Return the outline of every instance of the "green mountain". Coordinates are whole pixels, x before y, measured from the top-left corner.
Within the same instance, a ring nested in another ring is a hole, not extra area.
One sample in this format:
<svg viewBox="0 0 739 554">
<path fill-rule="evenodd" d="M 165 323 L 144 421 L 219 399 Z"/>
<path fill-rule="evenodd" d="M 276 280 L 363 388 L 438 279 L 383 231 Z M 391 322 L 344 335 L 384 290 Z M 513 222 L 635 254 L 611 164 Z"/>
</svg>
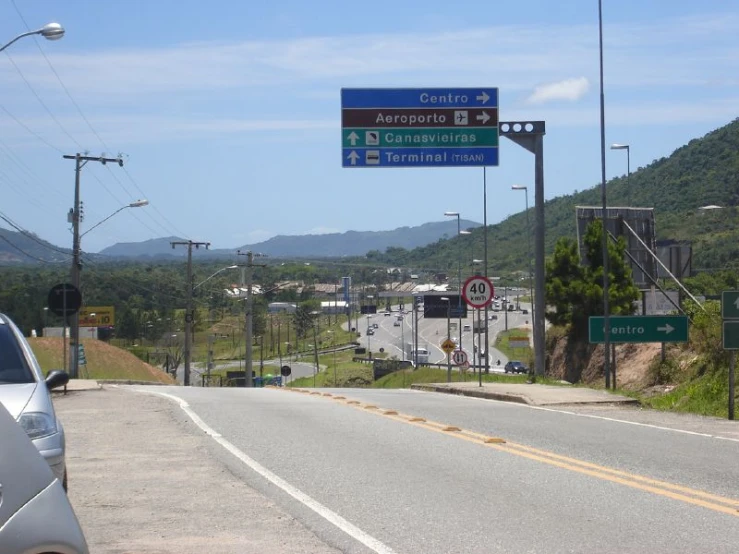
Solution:
<svg viewBox="0 0 739 554">
<path fill-rule="evenodd" d="M 659 159 L 631 174 L 610 180 L 607 184 L 608 206 L 652 207 L 655 211 L 657 241 L 667 240 L 693 244 L 693 270 L 739 267 L 739 118 L 731 123 L 679 148 L 668 157 Z M 421 269 L 450 271 L 456 267 L 461 241 L 464 260 L 483 257 L 483 228 L 476 228 L 466 237 L 455 237 L 409 251 L 390 249 L 385 253 L 373 252 L 368 256 L 376 261 L 393 265 L 409 265 Z M 527 270 L 528 228 L 524 211 L 488 228 L 489 266 L 493 275 L 502 275 L 518 270 Z M 588 189 L 545 202 L 546 252 L 551 255 L 557 239 L 562 236 L 576 237 L 575 206 L 599 206 L 601 202 L 600 184 Z M 710 204 L 722 209 L 702 210 L 698 209 Z M 533 227 L 535 211 L 531 207 L 529 216 Z"/>
<path fill-rule="evenodd" d="M 0 227 L 0 265 L 13 265 L 31 263 L 71 263 L 71 250 L 59 247 L 41 239 L 31 232 L 17 232 Z"/>
</svg>

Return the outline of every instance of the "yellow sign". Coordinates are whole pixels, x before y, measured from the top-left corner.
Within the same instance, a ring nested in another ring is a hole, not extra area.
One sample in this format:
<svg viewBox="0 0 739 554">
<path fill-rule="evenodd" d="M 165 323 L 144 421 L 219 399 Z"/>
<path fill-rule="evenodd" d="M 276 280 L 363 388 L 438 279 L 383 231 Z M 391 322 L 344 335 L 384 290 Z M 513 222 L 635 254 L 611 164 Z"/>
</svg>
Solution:
<svg viewBox="0 0 739 554">
<path fill-rule="evenodd" d="M 97 327 L 112 326 L 115 324 L 114 311 L 114 306 L 86 306 L 88 307 L 80 308 L 78 313 L 79 319 L 79 325 L 82 327 Z"/>
<path fill-rule="evenodd" d="M 445 339 L 441 344 L 441 348 L 445 353 L 449 354 L 457 348 L 457 345 L 450 339 Z"/>
</svg>

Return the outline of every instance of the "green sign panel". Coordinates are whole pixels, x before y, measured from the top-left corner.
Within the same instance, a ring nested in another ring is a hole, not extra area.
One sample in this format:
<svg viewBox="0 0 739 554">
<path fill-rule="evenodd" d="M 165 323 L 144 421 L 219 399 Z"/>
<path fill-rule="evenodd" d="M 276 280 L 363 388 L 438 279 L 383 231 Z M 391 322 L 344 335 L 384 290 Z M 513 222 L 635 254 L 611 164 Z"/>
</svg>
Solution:
<svg viewBox="0 0 739 554">
<path fill-rule="evenodd" d="M 349 128 L 342 131 L 344 148 L 356 147 L 360 148 L 371 147 L 451 147 L 498 147 L 498 128 L 371 128 Z"/>
<path fill-rule="evenodd" d="M 723 291 L 721 297 L 721 301 L 722 319 L 739 319 L 739 291 Z"/>
<path fill-rule="evenodd" d="M 727 321 L 723 321 L 723 331 L 722 335 L 723 341 L 723 350 L 739 350 L 739 320 L 729 320 Z"/>
<path fill-rule="evenodd" d="M 610 330 L 609 341 L 613 343 L 679 342 L 688 342 L 688 318 L 684 316 L 668 316 L 656 315 L 654 316 L 613 316 L 609 317 Z M 589 343 L 605 343 L 604 317 L 600 316 L 589 317 Z"/>
</svg>

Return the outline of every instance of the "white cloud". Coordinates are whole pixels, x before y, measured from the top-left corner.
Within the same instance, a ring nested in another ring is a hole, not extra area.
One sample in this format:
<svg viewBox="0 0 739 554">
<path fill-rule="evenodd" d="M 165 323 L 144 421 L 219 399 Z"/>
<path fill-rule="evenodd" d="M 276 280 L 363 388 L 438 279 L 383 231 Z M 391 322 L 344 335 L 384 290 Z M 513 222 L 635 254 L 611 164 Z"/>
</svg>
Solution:
<svg viewBox="0 0 739 554">
<path fill-rule="evenodd" d="M 556 82 L 538 86 L 534 89 L 533 93 L 527 98 L 527 103 L 534 104 L 539 104 L 557 100 L 575 101 L 581 98 L 588 92 L 590 84 L 586 77 L 581 77 L 577 78 L 572 78 Z"/>
</svg>

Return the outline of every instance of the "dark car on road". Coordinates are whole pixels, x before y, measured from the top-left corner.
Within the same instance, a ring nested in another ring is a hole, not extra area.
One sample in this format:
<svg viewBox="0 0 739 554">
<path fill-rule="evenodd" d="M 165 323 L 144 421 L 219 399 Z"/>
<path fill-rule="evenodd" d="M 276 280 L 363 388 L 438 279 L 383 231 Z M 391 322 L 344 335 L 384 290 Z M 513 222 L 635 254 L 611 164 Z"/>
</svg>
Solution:
<svg viewBox="0 0 739 554">
<path fill-rule="evenodd" d="M 528 369 L 522 362 L 518 361 L 508 361 L 504 367 L 505 373 L 528 373 Z"/>
</svg>

